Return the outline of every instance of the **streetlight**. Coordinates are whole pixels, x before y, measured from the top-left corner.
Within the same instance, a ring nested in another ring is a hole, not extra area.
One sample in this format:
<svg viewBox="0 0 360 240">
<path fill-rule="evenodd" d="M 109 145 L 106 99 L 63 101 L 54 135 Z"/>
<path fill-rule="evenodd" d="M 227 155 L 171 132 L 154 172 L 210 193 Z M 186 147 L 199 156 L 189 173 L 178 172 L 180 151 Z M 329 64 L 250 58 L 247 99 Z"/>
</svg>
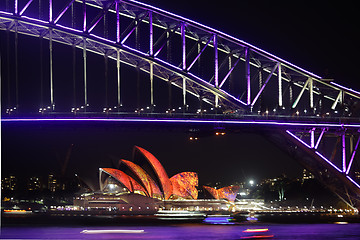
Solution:
<svg viewBox="0 0 360 240">
<path fill-rule="evenodd" d="M 255 182 L 253 181 L 255 180 L 250 180 L 249 182 L 250 186 L 253 186 Z"/>
</svg>

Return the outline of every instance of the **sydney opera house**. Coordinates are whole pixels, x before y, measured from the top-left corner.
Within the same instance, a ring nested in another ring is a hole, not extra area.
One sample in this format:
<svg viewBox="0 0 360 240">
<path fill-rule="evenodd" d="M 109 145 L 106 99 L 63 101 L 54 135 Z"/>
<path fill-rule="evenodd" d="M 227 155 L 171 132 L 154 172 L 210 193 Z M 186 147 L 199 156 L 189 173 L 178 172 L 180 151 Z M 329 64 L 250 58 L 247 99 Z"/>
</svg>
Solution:
<svg viewBox="0 0 360 240">
<path fill-rule="evenodd" d="M 234 202 L 240 187 L 238 186 L 230 186 L 218 189 L 207 186 L 203 186 L 204 195 L 207 199 L 198 199 L 198 174 L 195 172 L 181 172 L 169 178 L 167 173 L 162 165 L 157 158 L 148 151 L 135 145 L 133 152 L 133 161 L 124 160 L 120 160 L 117 168 L 99 168 L 99 179 L 100 191 L 96 192 L 82 194 L 74 200 L 74 204 L 84 210 L 93 209 L 105 209 L 109 211 L 118 211 L 136 213 L 154 213 L 160 210 L 214 211 L 230 211 L 234 206 Z"/>
</svg>

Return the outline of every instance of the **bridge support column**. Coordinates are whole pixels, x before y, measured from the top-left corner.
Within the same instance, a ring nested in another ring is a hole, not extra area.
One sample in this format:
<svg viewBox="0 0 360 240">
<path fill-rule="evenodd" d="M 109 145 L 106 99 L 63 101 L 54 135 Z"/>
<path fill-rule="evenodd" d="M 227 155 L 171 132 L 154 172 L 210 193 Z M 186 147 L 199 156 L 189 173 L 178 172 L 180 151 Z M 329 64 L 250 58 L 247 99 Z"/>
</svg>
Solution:
<svg viewBox="0 0 360 240">
<path fill-rule="evenodd" d="M 104 54 L 104 73 L 105 89 L 105 107 L 107 108 L 109 107 L 108 100 L 108 58 L 107 54 Z"/>
<path fill-rule="evenodd" d="M 151 112 L 153 112 L 154 108 L 154 91 L 153 87 L 154 89 L 153 82 L 153 62 L 150 62 L 150 71 L 149 69 L 150 75 L 150 104 Z"/>
<path fill-rule="evenodd" d="M 73 91 L 73 107 L 75 108 L 77 107 L 76 90 L 76 47 L 73 43 L 72 48 L 72 69 Z"/>
<path fill-rule="evenodd" d="M 249 49 L 247 48 L 245 48 L 245 76 L 247 83 L 247 102 L 246 100 L 247 105 L 250 105 L 251 103 L 251 86 L 250 69 L 250 60 Z"/>
<path fill-rule="evenodd" d="M 344 131 L 342 134 L 342 171 L 345 172 L 346 172 L 346 164 L 347 166 L 346 161 L 346 141 L 345 136 L 346 132 Z"/>
<path fill-rule="evenodd" d="M 87 61 L 86 44 L 86 40 L 84 37 L 83 42 L 83 68 L 84 84 L 84 108 L 85 112 L 86 112 L 88 104 L 87 103 Z"/>
<path fill-rule="evenodd" d="M 86 39 L 87 38 L 83 37 L 83 63 L 84 89 L 84 110 L 86 113 L 88 107 L 87 100 L 87 62 L 86 57 L 87 59 L 86 52 Z M 82 1 L 83 19 L 83 32 L 86 33 L 87 31 L 87 17 L 86 4 L 86 0 L 84 0 Z"/>
<path fill-rule="evenodd" d="M 185 28 L 185 24 L 183 21 L 181 24 L 181 29 L 182 47 L 182 69 L 185 71 L 187 69 L 186 66 L 186 43 Z M 183 111 L 185 114 L 187 106 L 186 103 L 186 80 L 187 79 L 183 78 L 182 91 L 183 89 Z"/>
<path fill-rule="evenodd" d="M 281 65 L 279 62 L 278 67 L 278 104 L 280 108 L 283 106 L 283 102 L 282 89 L 282 78 Z"/>
<path fill-rule="evenodd" d="M 292 82 L 288 83 L 290 84 L 289 87 L 289 104 L 291 105 L 293 102 L 293 83 Z"/>
<path fill-rule="evenodd" d="M 118 111 L 120 111 L 119 109 L 122 105 L 121 98 L 121 85 L 120 58 L 120 51 L 121 50 L 117 49 L 117 90 L 117 105 Z M 120 43 L 120 38 L 121 34 L 120 29 L 120 16 L 119 11 L 120 13 L 119 4 L 120 4 L 119 0 L 117 0 L 115 1 L 116 15 L 116 38 L 117 43 Z"/>
<path fill-rule="evenodd" d="M 121 36 L 120 29 L 120 19 L 119 10 L 120 12 L 119 5 L 119 0 L 116 0 L 115 2 L 116 6 L 115 4 L 116 12 L 116 31 L 117 43 L 120 43 L 120 34 Z"/>
<path fill-rule="evenodd" d="M 120 61 L 120 51 L 118 48 L 117 53 L 117 102 L 118 108 L 122 105 L 121 100 L 121 82 Z"/>
<path fill-rule="evenodd" d="M 54 94 L 53 77 L 53 52 L 52 35 L 52 28 L 50 28 L 49 31 L 49 51 L 50 73 L 50 96 L 51 108 L 53 111 L 55 107 L 54 100 Z"/>
<path fill-rule="evenodd" d="M 153 57 L 154 53 L 153 52 L 153 23 L 152 12 L 150 11 L 148 12 L 149 18 L 149 53 L 150 57 Z M 150 77 L 150 104 L 151 112 L 153 112 L 154 108 L 154 96 L 153 73 L 153 63 L 151 60 L 150 65 L 150 70 L 149 68 Z"/>
<path fill-rule="evenodd" d="M 10 32 L 8 29 L 6 32 L 6 47 L 7 45 L 6 54 L 6 62 L 7 80 L 7 89 L 8 97 L 7 95 L 8 104 L 8 108 L 9 110 L 12 106 L 11 105 L 11 92 L 10 87 L 11 83 L 10 76 L 10 42 L 9 38 Z"/>
<path fill-rule="evenodd" d="M 186 68 L 187 70 L 186 65 L 186 44 L 185 27 L 185 23 L 181 23 L 181 30 L 182 46 L 182 68 L 185 72 Z"/>
<path fill-rule="evenodd" d="M 218 88 L 219 88 L 218 77 L 218 52 L 217 45 L 218 47 L 217 40 L 217 35 L 214 34 L 213 38 L 214 50 L 214 69 L 215 87 Z M 215 95 L 215 107 L 218 108 L 219 106 L 218 101 L 219 103 L 219 96 L 217 95 Z"/>
<path fill-rule="evenodd" d="M 15 57 L 15 80 L 16 90 L 15 94 L 16 100 L 16 109 L 20 108 L 19 107 L 19 85 L 18 68 L 18 21 L 15 21 Z"/>
<path fill-rule="evenodd" d="M 183 112 L 185 113 L 187 108 L 186 101 L 186 80 L 187 79 L 183 78 L 183 84 L 182 88 L 183 92 Z"/>
<path fill-rule="evenodd" d="M 309 78 L 309 86 L 310 102 L 310 108 L 313 109 L 314 107 L 313 92 L 313 79 L 311 78 Z"/>
<path fill-rule="evenodd" d="M 260 92 L 263 85 L 262 70 L 262 66 L 261 68 L 260 66 L 258 75 L 259 85 L 259 92 Z M 259 110 L 262 111 L 262 98 L 260 94 L 259 99 Z M 252 111 L 252 108 L 251 109 Z"/>
<path fill-rule="evenodd" d="M 315 147 L 315 128 L 312 128 L 310 131 L 310 147 L 313 148 Z"/>
</svg>

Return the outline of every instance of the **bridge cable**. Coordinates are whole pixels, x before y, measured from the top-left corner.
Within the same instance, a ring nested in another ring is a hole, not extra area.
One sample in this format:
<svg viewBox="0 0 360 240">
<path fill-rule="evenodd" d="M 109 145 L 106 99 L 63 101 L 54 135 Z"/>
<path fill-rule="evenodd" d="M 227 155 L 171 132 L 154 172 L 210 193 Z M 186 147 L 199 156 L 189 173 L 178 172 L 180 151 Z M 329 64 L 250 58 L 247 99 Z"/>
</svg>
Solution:
<svg viewBox="0 0 360 240">
<path fill-rule="evenodd" d="M 198 69 L 198 75 L 201 79 L 202 78 L 201 65 L 201 53 L 200 55 L 201 49 L 201 41 L 199 40 L 197 44 L 198 49 L 196 50 L 198 50 L 198 54 L 199 56 L 197 61 L 198 63 L 198 67 L 197 65 Z"/>
<path fill-rule="evenodd" d="M 104 73 L 105 87 L 105 106 L 107 109 L 108 105 L 108 57 L 106 53 L 104 55 L 104 65 L 105 69 Z"/>
<path fill-rule="evenodd" d="M 258 71 L 259 71 L 258 74 L 259 87 L 259 91 L 261 91 L 263 85 L 262 72 L 262 67 L 260 67 Z M 262 109 L 262 95 L 261 93 L 258 100 L 259 102 L 259 110 L 261 113 Z"/>
<path fill-rule="evenodd" d="M 140 66 L 138 62 L 136 67 L 137 73 L 137 109 L 139 110 L 141 109 L 140 104 Z M 138 27 L 138 22 L 136 19 L 135 24 L 136 25 L 135 32 L 135 47 L 138 51 L 140 48 L 140 41 L 139 43 L 140 33 Z"/>
<path fill-rule="evenodd" d="M 198 62 L 198 76 L 202 77 L 201 76 L 200 74 L 201 58 L 201 50 L 202 52 L 201 45 L 201 41 L 199 40 L 197 44 L 197 52 L 198 56 L 199 56 L 197 60 Z M 202 99 L 201 92 L 199 92 L 199 104 L 200 114 L 202 114 L 202 109 L 203 111 L 202 106 L 203 108 L 202 103 Z"/>
<path fill-rule="evenodd" d="M 10 109 L 11 105 L 11 90 L 10 85 L 11 87 L 10 72 L 10 39 L 9 41 L 10 36 L 10 32 L 8 29 L 6 32 L 7 51 L 7 80 L 8 84 L 7 88 L 8 92 L 8 106 Z"/>
<path fill-rule="evenodd" d="M 76 91 L 76 49 L 75 40 L 72 45 L 72 70 L 73 88 L 73 106 L 76 110 L 77 106 Z M 75 23 L 76 19 L 74 8 L 74 4 L 72 4 L 71 7 L 71 26 L 74 30 L 75 27 Z"/>
<path fill-rule="evenodd" d="M 76 94 L 76 48 L 74 43 L 72 46 L 72 71 L 73 87 L 73 107 L 75 108 L 77 107 Z"/>
<path fill-rule="evenodd" d="M 15 24 L 15 75 L 16 93 L 16 107 L 18 110 L 19 104 L 19 93 L 18 70 L 18 22 L 16 19 Z"/>
<path fill-rule="evenodd" d="M 167 56 L 167 62 L 169 62 L 170 63 L 172 59 L 171 56 L 171 46 L 170 37 L 170 33 L 168 30 L 166 33 L 166 38 Z M 170 78 L 168 80 L 168 108 L 171 112 L 172 106 L 172 90 Z"/>
<path fill-rule="evenodd" d="M 52 31 L 53 31 L 52 28 L 49 28 L 49 59 L 50 71 L 50 96 L 51 108 L 53 111 L 55 107 L 54 100 L 54 90 L 53 73 L 53 48 Z"/>
<path fill-rule="evenodd" d="M 140 110 L 140 67 L 138 66 L 136 66 L 137 80 L 137 86 L 136 84 L 137 88 L 136 92 L 137 94 L 136 93 L 137 96 L 137 110 Z"/>
<path fill-rule="evenodd" d="M 41 35 L 39 39 L 40 43 L 40 107 L 42 108 L 44 107 L 43 102 L 43 88 L 44 76 L 43 71 L 44 73 L 43 62 L 43 38 Z"/>
<path fill-rule="evenodd" d="M 105 70 L 104 74 L 105 86 L 105 106 L 106 108 L 110 107 L 108 105 L 108 58 L 107 53 L 104 53 L 104 58 Z M 106 15 L 106 13 L 105 13 L 103 18 L 104 20 L 104 38 L 107 39 L 108 39 L 108 33 L 107 29 L 108 23 Z"/>
<path fill-rule="evenodd" d="M 42 112 L 44 107 L 43 102 L 43 88 L 44 76 L 43 71 L 44 73 L 43 62 L 43 37 L 41 34 L 39 38 L 40 44 L 39 48 L 40 52 L 39 60 L 40 62 L 40 82 L 40 109 Z M 42 10 L 41 12 L 42 7 L 41 0 L 39 0 L 38 11 L 38 15 L 39 19 L 42 19 Z"/>
<path fill-rule="evenodd" d="M 232 74 L 230 74 L 228 84 L 229 93 L 232 93 Z M 230 54 L 228 57 L 228 71 L 231 71 L 232 67 L 232 59 Z"/>
<path fill-rule="evenodd" d="M 294 82 L 290 81 L 289 92 L 289 101 L 290 107 L 293 102 L 293 83 Z"/>
<path fill-rule="evenodd" d="M 83 39 L 83 68 L 84 86 L 84 107 L 85 113 L 87 110 L 87 61 L 86 44 L 87 46 L 86 41 L 85 36 Z"/>
</svg>

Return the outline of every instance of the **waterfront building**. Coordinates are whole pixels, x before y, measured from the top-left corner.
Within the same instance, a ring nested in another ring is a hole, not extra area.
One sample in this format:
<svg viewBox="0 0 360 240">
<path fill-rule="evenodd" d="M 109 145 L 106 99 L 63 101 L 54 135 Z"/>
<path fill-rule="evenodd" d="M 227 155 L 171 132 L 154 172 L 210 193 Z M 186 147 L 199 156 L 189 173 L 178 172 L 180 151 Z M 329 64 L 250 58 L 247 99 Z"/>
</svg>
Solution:
<svg viewBox="0 0 360 240">
<path fill-rule="evenodd" d="M 214 199 L 226 199 L 231 202 L 234 202 L 238 193 L 240 189 L 240 186 L 232 185 L 230 186 L 229 186 L 218 189 L 207 186 L 203 186 L 204 190 L 210 194 Z"/>
<path fill-rule="evenodd" d="M 73 204 L 83 209 L 105 209 L 113 211 L 134 212 L 148 212 L 161 210 L 170 210 L 174 209 L 178 210 L 199 211 L 233 211 L 236 207 L 235 199 L 241 186 L 229 186 L 217 189 L 207 186 L 203 186 L 209 196 L 209 199 L 198 199 L 198 175 L 194 172 L 181 172 L 169 178 L 164 168 L 157 158 L 149 152 L 141 147 L 135 146 L 133 153 L 133 161 L 124 160 L 120 160 L 118 169 L 112 168 L 99 168 L 99 179 L 100 191 L 89 193 L 76 197 Z"/>
<path fill-rule="evenodd" d="M 34 177 L 30 177 L 27 182 L 27 190 L 32 191 L 37 190 L 41 190 L 42 185 L 41 184 L 41 179 L 39 177 L 33 176 Z"/>
<path fill-rule="evenodd" d="M 360 172 L 359 171 L 355 171 L 355 177 L 358 181 L 360 178 Z"/>
<path fill-rule="evenodd" d="M 302 183 L 305 183 L 303 182 L 310 179 L 314 179 L 315 178 L 313 174 L 308 171 L 308 170 L 305 169 L 303 170 Z"/>
<path fill-rule="evenodd" d="M 48 184 L 47 186 L 48 190 L 52 191 L 50 192 L 55 192 L 57 189 L 57 180 L 53 174 L 49 174 L 48 177 Z"/>
<path fill-rule="evenodd" d="M 4 177 L 6 178 L 2 179 L 2 190 L 6 190 L 15 191 L 17 188 L 17 180 L 16 176 L 12 175 L 8 176 L 10 177 Z"/>
</svg>

